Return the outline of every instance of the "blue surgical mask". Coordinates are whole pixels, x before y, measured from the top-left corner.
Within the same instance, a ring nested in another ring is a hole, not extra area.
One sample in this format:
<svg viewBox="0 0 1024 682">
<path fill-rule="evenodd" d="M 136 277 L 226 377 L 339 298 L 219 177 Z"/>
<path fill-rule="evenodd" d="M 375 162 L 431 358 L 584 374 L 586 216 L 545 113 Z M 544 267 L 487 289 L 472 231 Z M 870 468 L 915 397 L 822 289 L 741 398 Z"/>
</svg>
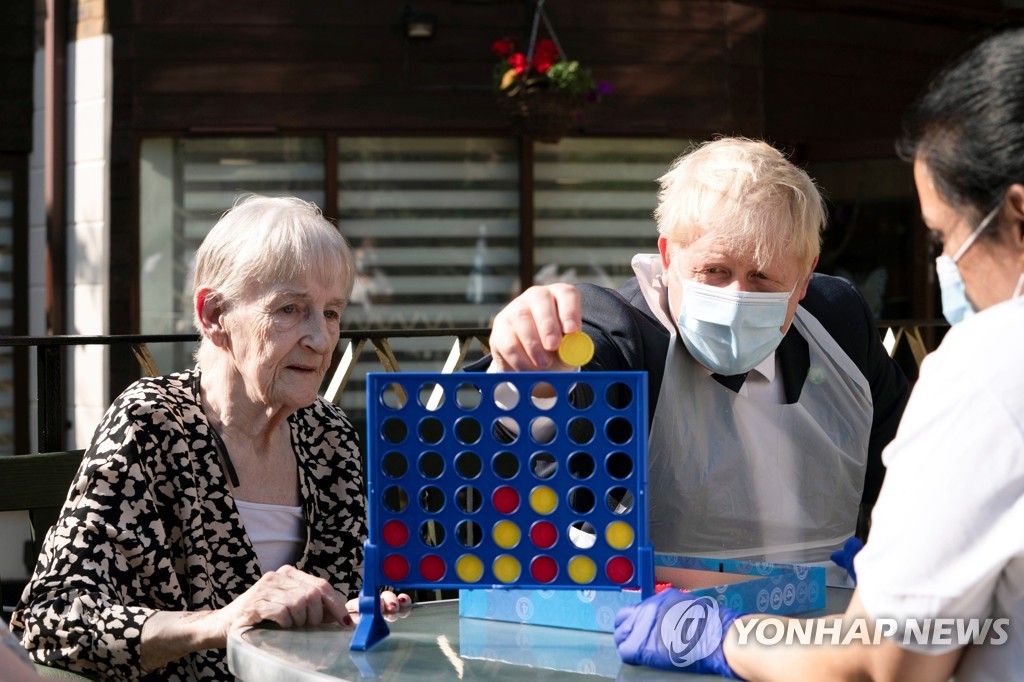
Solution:
<svg viewBox="0 0 1024 682">
<path fill-rule="evenodd" d="M 957 264 L 964 254 L 997 215 L 1001 205 L 997 205 L 986 216 L 953 256 L 941 255 L 935 259 L 936 272 L 939 280 L 943 315 L 950 324 L 954 325 L 971 316 L 976 312 L 973 306 L 967 297 L 964 283 Z"/>
<path fill-rule="evenodd" d="M 767 358 L 779 345 L 783 337 L 781 327 L 785 324 L 791 292 L 768 293 L 727 290 L 680 278 L 683 291 L 677 323 L 685 346 L 698 362 L 715 372 L 727 376 L 748 372 Z"/>
</svg>

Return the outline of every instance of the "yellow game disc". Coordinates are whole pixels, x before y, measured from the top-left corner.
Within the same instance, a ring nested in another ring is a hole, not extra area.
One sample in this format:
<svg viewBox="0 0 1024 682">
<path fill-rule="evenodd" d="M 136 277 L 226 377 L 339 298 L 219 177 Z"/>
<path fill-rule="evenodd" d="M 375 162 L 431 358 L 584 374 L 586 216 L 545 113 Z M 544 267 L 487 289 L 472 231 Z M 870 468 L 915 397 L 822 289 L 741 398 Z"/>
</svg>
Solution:
<svg viewBox="0 0 1024 682">
<path fill-rule="evenodd" d="M 483 571 L 483 565 L 480 559 L 476 556 L 467 554 L 458 559 L 456 565 L 456 570 L 457 574 L 462 581 L 469 583 L 475 583 L 482 577 Z"/>
<path fill-rule="evenodd" d="M 504 549 L 510 549 L 518 545 L 521 537 L 521 532 L 517 525 L 510 521 L 501 521 L 496 523 L 492 531 L 495 544 Z"/>
<path fill-rule="evenodd" d="M 568 574 L 573 581 L 579 584 L 587 584 L 593 581 L 596 575 L 596 566 L 593 560 L 584 556 L 575 556 L 568 562 Z"/>
<path fill-rule="evenodd" d="M 558 355 L 563 362 L 571 366 L 581 367 L 589 363 L 593 356 L 594 352 L 594 346 L 592 340 L 585 332 L 580 331 L 564 335 L 560 343 L 558 350 Z"/>
<path fill-rule="evenodd" d="M 531 507 L 536 513 L 546 515 L 552 513 L 557 506 L 558 501 L 556 493 L 550 487 L 544 486 L 537 486 L 531 491 L 529 499 Z"/>
<path fill-rule="evenodd" d="M 633 544 L 634 538 L 634 532 L 632 527 L 627 523 L 620 521 L 616 521 L 607 525 L 605 533 L 607 544 L 614 549 L 620 550 L 628 548 Z"/>
<path fill-rule="evenodd" d="M 501 582 L 506 583 L 511 583 L 517 580 L 521 572 L 521 567 L 519 561 L 510 555 L 500 555 L 494 561 L 492 567 L 495 578 Z"/>
</svg>

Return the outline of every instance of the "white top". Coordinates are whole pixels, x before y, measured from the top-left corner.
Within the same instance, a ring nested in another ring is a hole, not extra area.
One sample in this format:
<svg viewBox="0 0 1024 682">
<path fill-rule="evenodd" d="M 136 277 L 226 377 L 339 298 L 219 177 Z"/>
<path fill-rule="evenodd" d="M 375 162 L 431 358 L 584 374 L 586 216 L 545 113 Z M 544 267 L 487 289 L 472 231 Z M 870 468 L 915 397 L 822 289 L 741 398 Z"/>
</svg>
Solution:
<svg viewBox="0 0 1024 682">
<path fill-rule="evenodd" d="M 303 507 L 249 502 L 235 499 L 235 503 L 247 534 L 256 552 L 264 573 L 276 570 L 285 565 L 294 564 L 300 555 L 306 541 Z"/>
<path fill-rule="evenodd" d="M 983 311 L 951 329 L 939 348 L 925 360 L 897 434 L 882 456 L 888 471 L 874 513 L 869 542 L 855 560 L 860 596 L 871 618 L 1009 618 L 1008 641 L 998 646 L 990 643 L 967 648 L 956 674 L 956 680 L 1018 680 L 1024 667 L 1024 351 L 1024 299 L 1016 299 Z M 958 648 L 958 644 L 923 643 L 899 633 L 893 639 L 905 648 L 938 653 Z"/>
</svg>

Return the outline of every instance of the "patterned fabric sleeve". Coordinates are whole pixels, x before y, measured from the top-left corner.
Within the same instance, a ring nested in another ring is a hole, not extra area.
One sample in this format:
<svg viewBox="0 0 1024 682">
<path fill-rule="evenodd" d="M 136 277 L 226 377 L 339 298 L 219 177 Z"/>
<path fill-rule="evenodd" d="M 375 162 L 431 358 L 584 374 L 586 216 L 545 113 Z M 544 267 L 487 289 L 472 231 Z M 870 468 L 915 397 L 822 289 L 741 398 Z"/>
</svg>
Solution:
<svg viewBox="0 0 1024 682">
<path fill-rule="evenodd" d="M 78 671 L 101 673 L 105 679 L 132 680 L 140 678 L 140 645 L 143 623 L 156 609 L 145 605 L 142 596 L 151 593 L 150 587 L 166 580 L 173 571 L 167 553 L 158 549 L 167 545 L 145 471 L 137 455 L 153 449 L 153 438 L 143 424 L 160 420 L 152 409 L 129 401 L 127 391 L 110 408 L 96 432 L 56 525 L 49 531 L 32 577 L 11 620 L 12 629 L 36 661 Z"/>
<path fill-rule="evenodd" d="M 308 550 L 305 557 L 297 564 L 298 568 L 327 579 L 340 593 L 350 598 L 358 596 L 361 580 L 363 543 L 366 533 L 365 502 L 362 487 L 361 464 L 356 432 L 340 409 L 321 399 L 304 412 L 301 418 L 308 440 L 304 445 L 301 465 L 307 468 L 310 485 L 304 492 L 306 500 L 315 500 L 313 512 L 308 515 L 313 519 Z"/>
</svg>

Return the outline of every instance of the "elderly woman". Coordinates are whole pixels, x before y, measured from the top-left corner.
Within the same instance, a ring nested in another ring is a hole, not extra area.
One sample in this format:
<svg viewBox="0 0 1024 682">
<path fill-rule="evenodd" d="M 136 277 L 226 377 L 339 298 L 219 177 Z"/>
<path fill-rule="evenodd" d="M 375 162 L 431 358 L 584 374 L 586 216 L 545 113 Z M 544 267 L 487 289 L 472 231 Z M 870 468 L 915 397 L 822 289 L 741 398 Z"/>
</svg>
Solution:
<svg viewBox="0 0 1024 682">
<path fill-rule="evenodd" d="M 815 627 L 810 640 L 825 643 L 818 646 L 769 646 L 752 635 L 763 618 L 749 617 L 719 629 L 728 634 L 723 647 L 695 663 L 698 668 L 755 680 L 844 679 L 943 681 L 953 676 L 960 681 L 1020 679 L 1024 666 L 1024 432 L 1024 360 L 1017 342 L 1024 337 L 1024 90 L 1024 29 L 1016 28 L 989 37 L 938 76 L 908 116 L 903 152 L 912 160 L 922 216 L 942 254 L 936 259 L 944 313 L 954 325 L 937 351 L 926 359 L 896 437 L 883 454 L 889 471 L 874 513 L 870 539 L 855 561 L 859 584 L 834 638 L 819 620 L 796 625 Z M 680 669 L 685 661 L 666 648 L 662 638 L 679 641 L 677 624 L 664 616 L 686 599 L 680 592 L 667 592 L 620 614 L 615 638 L 626 661 Z M 779 622 L 792 630 L 794 622 Z"/>
<path fill-rule="evenodd" d="M 333 621 L 352 624 L 345 602 L 359 591 L 365 523 L 356 435 L 344 413 L 317 395 L 339 337 L 339 321 L 353 286 L 354 264 L 344 239 L 313 205 L 294 198 L 253 197 L 241 201 L 214 226 L 197 253 L 193 292 L 194 320 L 202 336 L 194 370 L 136 381 L 113 403 L 96 431 L 57 524 L 48 535 L 33 576 L 12 619 L 12 628 L 37 662 L 121 680 L 150 679 L 171 680 L 228 679 L 223 649 L 230 630 L 267 620 L 286 627 Z M 396 609 L 391 596 L 385 608 Z"/>
</svg>

